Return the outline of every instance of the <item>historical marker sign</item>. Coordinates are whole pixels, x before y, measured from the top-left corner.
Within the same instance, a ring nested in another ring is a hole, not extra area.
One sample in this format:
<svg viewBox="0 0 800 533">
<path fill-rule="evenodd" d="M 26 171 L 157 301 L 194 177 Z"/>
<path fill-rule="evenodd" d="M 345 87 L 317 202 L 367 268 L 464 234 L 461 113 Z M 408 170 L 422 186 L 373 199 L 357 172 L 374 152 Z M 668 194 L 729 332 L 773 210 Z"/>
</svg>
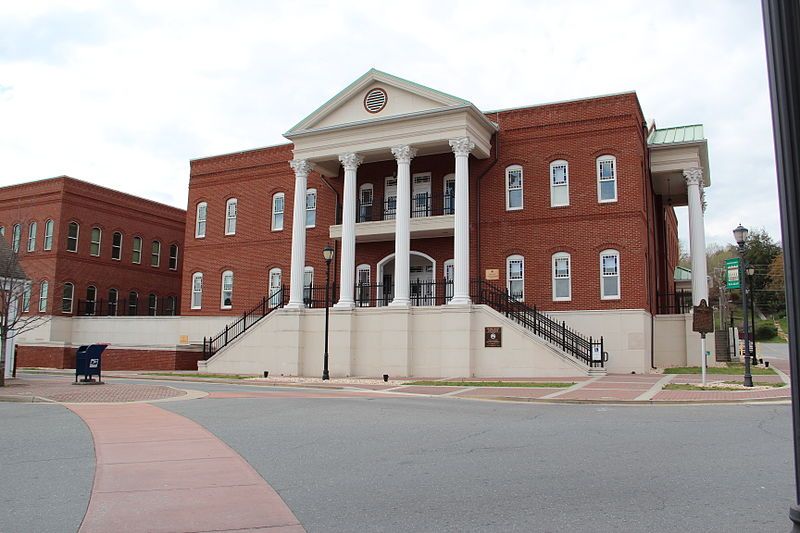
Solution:
<svg viewBox="0 0 800 533">
<path fill-rule="evenodd" d="M 732 258 L 725 261 L 726 277 L 726 287 L 729 289 L 737 289 L 741 288 L 740 279 L 740 258 Z"/>
<path fill-rule="evenodd" d="M 485 327 L 485 347 L 502 347 L 502 327 Z"/>
<path fill-rule="evenodd" d="M 706 300 L 702 299 L 699 305 L 694 306 L 693 321 L 693 331 L 700 333 L 703 335 L 714 331 L 713 314 L 713 309 L 708 306 Z"/>
<path fill-rule="evenodd" d="M 498 269 L 486 269 L 485 274 L 485 279 L 488 280 L 499 280 L 500 278 L 500 270 Z"/>
</svg>

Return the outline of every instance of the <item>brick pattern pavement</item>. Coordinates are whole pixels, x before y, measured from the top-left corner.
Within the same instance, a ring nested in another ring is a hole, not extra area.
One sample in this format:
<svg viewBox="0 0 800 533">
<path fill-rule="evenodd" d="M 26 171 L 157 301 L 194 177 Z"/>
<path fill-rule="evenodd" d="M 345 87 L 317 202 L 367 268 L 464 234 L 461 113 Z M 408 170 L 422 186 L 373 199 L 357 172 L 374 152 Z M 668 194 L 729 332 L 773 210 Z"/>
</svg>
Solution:
<svg viewBox="0 0 800 533">
<path fill-rule="evenodd" d="M 185 391 L 165 386 L 115 383 L 106 383 L 99 385 L 73 385 L 69 379 L 30 379 L 18 378 L 0 390 L 0 394 L 9 396 L 24 397 L 35 397 L 57 402 L 70 403 L 112 403 L 149 401 L 180 397 L 187 395 Z"/>
</svg>

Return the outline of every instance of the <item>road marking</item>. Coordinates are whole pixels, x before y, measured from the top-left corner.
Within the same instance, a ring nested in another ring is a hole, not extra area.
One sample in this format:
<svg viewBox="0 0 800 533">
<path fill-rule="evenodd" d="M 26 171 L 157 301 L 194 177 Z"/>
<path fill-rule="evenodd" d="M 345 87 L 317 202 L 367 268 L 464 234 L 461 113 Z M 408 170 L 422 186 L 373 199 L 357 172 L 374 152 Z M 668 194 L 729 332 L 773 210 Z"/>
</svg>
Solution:
<svg viewBox="0 0 800 533">
<path fill-rule="evenodd" d="M 582 382 L 577 383 L 570 387 L 541 397 L 541 399 L 548 399 L 557 397 L 580 389 L 603 378 L 604 376 L 598 376 Z"/>
<path fill-rule="evenodd" d="M 674 374 L 667 374 L 653 385 L 651 388 L 634 399 L 634 401 L 651 400 L 656 394 L 662 390 L 665 385 L 672 381 L 676 375 Z"/>
<path fill-rule="evenodd" d="M 453 396 L 462 393 L 474 390 L 479 388 L 481 387 L 466 387 L 460 389 L 454 390 L 440 395 L 438 395 L 443 397 L 446 396 Z"/>
</svg>

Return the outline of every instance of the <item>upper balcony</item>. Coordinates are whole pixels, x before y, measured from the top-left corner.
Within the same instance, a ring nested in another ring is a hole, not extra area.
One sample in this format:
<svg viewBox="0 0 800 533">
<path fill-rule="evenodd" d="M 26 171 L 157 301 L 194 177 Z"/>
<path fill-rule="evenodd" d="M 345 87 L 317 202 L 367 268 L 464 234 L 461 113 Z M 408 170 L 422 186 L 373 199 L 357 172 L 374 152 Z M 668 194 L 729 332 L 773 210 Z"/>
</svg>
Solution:
<svg viewBox="0 0 800 533">
<path fill-rule="evenodd" d="M 424 238 L 447 237 L 452 236 L 454 231 L 454 215 L 455 199 L 453 194 L 433 195 L 426 193 L 412 194 L 410 218 L 410 238 Z M 396 197 L 389 196 L 384 202 L 358 202 L 356 212 L 356 242 L 394 241 L 395 233 Z M 330 238 L 341 239 L 342 231 L 342 225 L 330 225 Z"/>
</svg>

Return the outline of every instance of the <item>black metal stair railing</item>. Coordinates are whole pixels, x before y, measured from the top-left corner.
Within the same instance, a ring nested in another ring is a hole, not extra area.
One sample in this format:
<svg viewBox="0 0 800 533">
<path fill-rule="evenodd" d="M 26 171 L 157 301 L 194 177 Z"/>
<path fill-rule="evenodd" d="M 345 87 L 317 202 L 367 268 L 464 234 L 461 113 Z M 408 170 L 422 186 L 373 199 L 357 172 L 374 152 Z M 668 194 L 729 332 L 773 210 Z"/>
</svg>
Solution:
<svg viewBox="0 0 800 533">
<path fill-rule="evenodd" d="M 507 292 L 483 280 L 472 281 L 472 298 L 475 303 L 486 304 L 561 350 L 591 367 L 596 368 L 603 368 L 608 356 L 604 350 L 602 335 L 599 339 L 587 337 L 566 326 L 564 321 L 559 322 L 550 316 L 538 310 L 536 306 L 530 306 L 509 296 Z"/>
<path fill-rule="evenodd" d="M 283 286 L 268 296 L 263 297 L 261 301 L 251 309 L 243 314 L 235 321 L 227 325 L 220 333 L 215 336 L 203 338 L 203 349 L 204 359 L 210 358 L 217 352 L 226 346 L 238 337 L 242 335 L 254 325 L 277 308 L 284 307 L 288 299 L 288 292 L 285 286 Z"/>
</svg>

